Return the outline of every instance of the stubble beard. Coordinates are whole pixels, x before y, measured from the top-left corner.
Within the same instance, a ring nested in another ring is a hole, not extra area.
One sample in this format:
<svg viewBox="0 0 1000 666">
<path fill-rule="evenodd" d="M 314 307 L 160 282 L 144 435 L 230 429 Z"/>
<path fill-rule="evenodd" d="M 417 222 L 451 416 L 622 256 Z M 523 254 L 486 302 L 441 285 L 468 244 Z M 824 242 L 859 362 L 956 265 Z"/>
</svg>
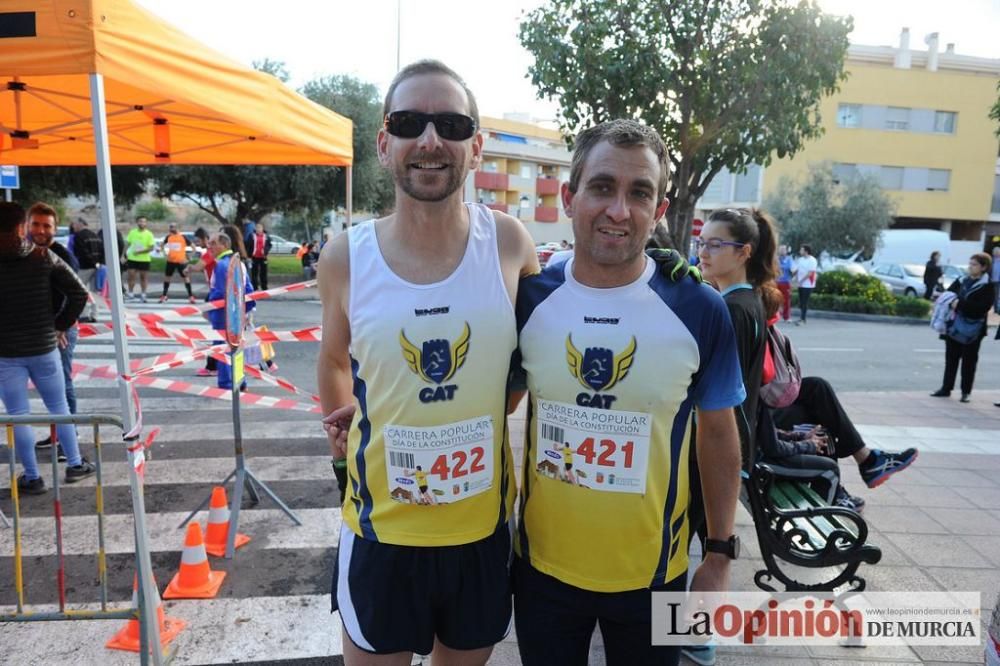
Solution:
<svg viewBox="0 0 1000 666">
<path fill-rule="evenodd" d="M 422 186 L 417 181 L 419 170 L 412 169 L 405 165 L 393 165 L 392 172 L 394 181 L 408 196 L 418 201 L 434 203 L 445 200 L 461 188 L 464 182 L 464 175 L 459 168 L 452 164 L 445 168 L 446 177 L 444 184 L 437 186 Z"/>
</svg>

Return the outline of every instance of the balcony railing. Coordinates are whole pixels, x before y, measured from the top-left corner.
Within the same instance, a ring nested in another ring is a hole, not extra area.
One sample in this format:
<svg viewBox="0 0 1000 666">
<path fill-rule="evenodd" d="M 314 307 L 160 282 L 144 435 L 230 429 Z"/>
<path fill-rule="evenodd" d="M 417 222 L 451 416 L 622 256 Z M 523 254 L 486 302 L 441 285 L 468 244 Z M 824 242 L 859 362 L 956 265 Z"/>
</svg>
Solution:
<svg viewBox="0 0 1000 666">
<path fill-rule="evenodd" d="M 560 181 L 556 178 L 540 178 L 536 180 L 536 194 L 540 196 L 545 195 L 555 195 L 559 193 L 560 185 Z"/>
<path fill-rule="evenodd" d="M 508 188 L 508 174 L 502 173 L 480 172 L 475 172 L 474 184 L 477 189 L 500 191 L 506 191 Z"/>
<path fill-rule="evenodd" d="M 559 211 L 558 207 L 552 206 L 540 206 L 535 208 L 535 221 L 540 222 L 557 222 L 559 218 Z"/>
</svg>

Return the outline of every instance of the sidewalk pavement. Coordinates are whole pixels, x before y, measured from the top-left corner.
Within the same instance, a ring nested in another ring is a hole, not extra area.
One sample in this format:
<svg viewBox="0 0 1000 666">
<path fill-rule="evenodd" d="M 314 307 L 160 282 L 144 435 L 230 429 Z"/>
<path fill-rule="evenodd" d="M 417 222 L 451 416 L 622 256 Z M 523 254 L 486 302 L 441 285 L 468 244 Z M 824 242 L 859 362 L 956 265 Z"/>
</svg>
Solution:
<svg viewBox="0 0 1000 666">
<path fill-rule="evenodd" d="M 870 591 L 978 591 L 982 593 L 983 623 L 987 623 L 1000 594 L 1000 409 L 991 404 L 1000 401 L 1000 391 L 977 391 L 968 405 L 958 402 L 957 395 L 950 399 L 931 398 L 926 392 L 864 392 L 840 394 L 841 400 L 870 447 L 896 451 L 913 446 L 921 452 L 917 461 L 875 490 L 866 488 L 852 459 L 841 461 L 842 481 L 850 492 L 867 500 L 863 515 L 870 528 L 869 542 L 881 548 L 884 556 L 876 566 L 863 565 L 859 571 Z M 941 663 L 983 664 L 984 647 L 879 647 L 857 648 L 798 646 L 745 648 L 719 647 L 717 664 L 776 666 L 815 665 Z M 743 555 L 733 566 L 732 583 L 735 590 L 754 591 L 753 574 L 764 566 L 750 515 L 741 505 L 737 514 L 737 531 L 743 543 Z M 490 665 L 519 664 L 514 633 L 495 649 Z M 521 459 L 525 411 L 524 402 L 509 422 L 515 459 Z M 603 648 L 597 631 L 591 651 L 591 664 L 604 664 Z"/>
</svg>

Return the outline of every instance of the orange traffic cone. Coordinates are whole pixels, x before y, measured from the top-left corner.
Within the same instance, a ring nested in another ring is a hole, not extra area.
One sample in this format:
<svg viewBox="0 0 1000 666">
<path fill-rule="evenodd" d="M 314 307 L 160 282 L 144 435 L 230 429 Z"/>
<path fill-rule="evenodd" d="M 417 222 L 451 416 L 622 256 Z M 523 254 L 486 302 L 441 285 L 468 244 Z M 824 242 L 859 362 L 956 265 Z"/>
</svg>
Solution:
<svg viewBox="0 0 1000 666">
<path fill-rule="evenodd" d="M 106 645 L 107 648 L 136 652 L 140 652 L 140 624 L 138 619 L 134 618 L 128 621 L 125 627 L 115 634 Z M 187 623 L 182 620 L 165 616 L 161 601 L 155 586 L 151 592 L 156 598 L 156 610 L 159 629 L 161 647 L 165 647 L 183 630 Z M 132 601 L 132 608 L 138 609 L 138 582 L 137 574 L 134 578 Z"/>
<path fill-rule="evenodd" d="M 211 498 L 209 515 L 205 535 L 205 549 L 208 554 L 221 558 L 225 553 L 229 530 L 230 513 L 226 496 L 225 488 L 217 485 L 213 490 Z M 239 548 L 252 540 L 246 535 L 237 533 L 235 540 L 235 548 Z"/>
<path fill-rule="evenodd" d="M 187 598 L 214 598 L 226 575 L 225 571 L 212 571 L 209 566 L 200 526 L 197 522 L 192 522 L 188 526 L 179 572 L 174 576 L 163 595 L 164 599 Z"/>
</svg>

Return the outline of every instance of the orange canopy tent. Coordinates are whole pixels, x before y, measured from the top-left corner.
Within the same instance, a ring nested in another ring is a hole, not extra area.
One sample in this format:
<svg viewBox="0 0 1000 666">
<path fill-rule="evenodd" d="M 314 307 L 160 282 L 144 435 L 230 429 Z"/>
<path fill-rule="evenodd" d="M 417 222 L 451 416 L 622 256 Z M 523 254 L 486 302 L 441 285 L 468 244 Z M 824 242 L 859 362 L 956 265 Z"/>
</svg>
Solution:
<svg viewBox="0 0 1000 666">
<path fill-rule="evenodd" d="M 110 164 L 303 164 L 347 166 L 347 215 L 351 213 L 352 122 L 294 92 L 271 76 L 251 70 L 210 49 L 127 0 L 0 0 L 0 164 L 42 166 L 96 165 L 106 264 L 117 265 L 118 253 L 110 172 Z M 125 377 L 129 370 L 119 272 L 108 271 L 122 419 L 132 438 L 135 415 Z M 160 645 L 154 595 L 143 595 L 143 620 L 151 645 Z M 137 538 L 136 545 L 143 590 L 153 590 L 147 538 Z M 136 514 L 138 533 L 146 534 L 141 505 Z M 153 662 L 160 665 L 163 654 L 153 649 Z"/>
<path fill-rule="evenodd" d="M 96 164 L 89 75 L 102 74 L 105 89 L 109 155 L 112 164 L 308 164 L 348 166 L 352 163 L 352 121 L 301 96 L 272 76 L 250 69 L 210 49 L 127 0 L 0 0 L 0 164 L 31 165 L 89 165 Z"/>
</svg>

